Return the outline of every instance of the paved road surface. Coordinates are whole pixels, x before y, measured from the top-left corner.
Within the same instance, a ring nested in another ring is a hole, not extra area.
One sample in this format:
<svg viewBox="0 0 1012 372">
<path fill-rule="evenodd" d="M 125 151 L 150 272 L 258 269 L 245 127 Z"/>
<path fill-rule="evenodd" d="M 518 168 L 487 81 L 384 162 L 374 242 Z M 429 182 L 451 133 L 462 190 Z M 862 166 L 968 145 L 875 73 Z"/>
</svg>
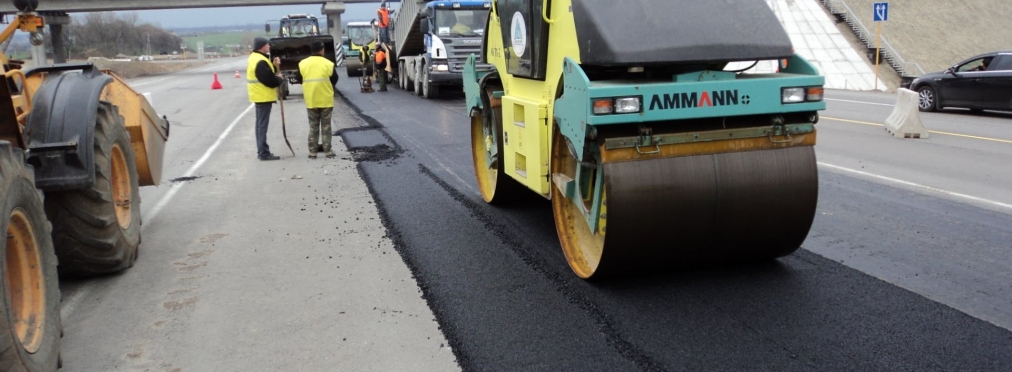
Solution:
<svg viewBox="0 0 1012 372">
<path fill-rule="evenodd" d="M 141 257 L 136 267 L 119 276 L 64 284 L 64 365 L 67 370 L 456 370 L 855 370 L 1012 370 L 1012 197 L 1008 165 L 1012 158 L 1012 115 L 949 113 L 924 115 L 925 124 L 935 132 L 929 140 L 895 140 L 878 126 L 890 112 L 891 95 L 831 91 L 819 127 L 820 199 L 816 221 L 802 250 L 780 261 L 740 266 L 703 267 L 666 275 L 595 284 L 579 280 L 569 271 L 557 242 L 549 203 L 534 194 L 511 208 L 484 205 L 474 185 L 467 121 L 460 95 L 424 101 L 396 88 L 387 93 L 359 94 L 355 81 L 342 77 L 335 123 L 350 150 L 331 162 L 304 160 L 305 116 L 298 86 L 286 103 L 289 137 L 301 156 L 267 164 L 254 161 L 251 112 L 228 133 L 222 134 L 248 106 L 240 79 L 224 78 L 225 91 L 209 91 L 210 71 L 231 72 L 244 62 L 233 58 L 204 71 L 137 80 L 138 90 L 155 92 L 155 107 L 174 119 L 165 180 L 192 175 L 199 178 L 143 190 L 145 226 Z M 286 154 L 278 132 L 277 106 L 270 136 L 273 151 Z"/>
<path fill-rule="evenodd" d="M 337 138 L 339 159 L 306 160 L 306 111 L 301 99 L 286 102 L 288 135 L 299 156 L 293 159 L 281 139 L 279 107 L 274 108 L 269 137 L 272 150 L 284 160 L 260 163 L 255 156 L 254 113 L 246 97 L 246 81 L 226 75 L 245 64 L 245 59 L 233 59 L 198 70 L 131 82 L 139 92 L 152 92 L 155 109 L 168 116 L 172 124 L 163 186 L 142 189 L 143 241 L 137 265 L 121 275 L 62 284 L 65 333 L 62 355 L 66 371 L 327 371 L 334 370 L 375 371 L 428 371 L 457 369 L 452 354 L 409 271 L 392 246 L 368 190 L 358 176 L 354 162 Z M 209 90 L 213 70 L 223 77 L 224 90 Z"/>
</svg>

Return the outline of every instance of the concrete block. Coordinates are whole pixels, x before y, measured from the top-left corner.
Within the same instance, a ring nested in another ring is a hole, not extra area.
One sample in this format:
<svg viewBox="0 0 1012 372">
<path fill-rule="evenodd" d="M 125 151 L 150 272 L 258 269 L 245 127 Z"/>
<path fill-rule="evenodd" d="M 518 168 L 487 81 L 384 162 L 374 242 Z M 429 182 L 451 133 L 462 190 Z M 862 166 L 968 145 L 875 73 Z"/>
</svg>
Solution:
<svg viewBox="0 0 1012 372">
<path fill-rule="evenodd" d="M 897 101 L 892 113 L 886 120 L 885 125 L 885 129 L 895 137 L 900 138 L 929 138 L 929 132 L 924 126 L 919 116 L 918 104 L 919 100 L 918 94 L 912 90 L 900 88 L 897 92 Z"/>
</svg>

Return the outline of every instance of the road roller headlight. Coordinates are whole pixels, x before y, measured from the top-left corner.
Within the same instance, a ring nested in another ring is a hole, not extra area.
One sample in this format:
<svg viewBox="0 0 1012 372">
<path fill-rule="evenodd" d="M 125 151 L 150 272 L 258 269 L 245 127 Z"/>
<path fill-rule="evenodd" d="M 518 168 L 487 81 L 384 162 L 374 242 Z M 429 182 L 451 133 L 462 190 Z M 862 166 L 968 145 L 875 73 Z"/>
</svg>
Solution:
<svg viewBox="0 0 1012 372">
<path fill-rule="evenodd" d="M 432 66 L 432 70 L 435 71 L 448 71 L 448 65 L 442 64 L 436 64 Z"/>
<path fill-rule="evenodd" d="M 784 104 L 808 102 L 818 102 L 823 100 L 824 92 L 823 87 L 791 87 L 791 88 L 782 88 L 782 103 Z"/>
<path fill-rule="evenodd" d="M 806 98 L 806 92 L 805 88 L 799 87 L 793 88 L 784 88 L 782 91 L 782 103 L 786 104 L 793 103 L 797 103 L 804 102 Z"/>
<path fill-rule="evenodd" d="M 617 114 L 636 113 L 641 112 L 641 97 L 619 97 L 617 98 L 601 98 L 593 99 L 592 102 L 593 113 L 596 115 Z"/>
<path fill-rule="evenodd" d="M 641 110 L 641 103 L 639 97 L 625 97 L 621 98 L 617 98 L 614 105 L 616 113 L 639 113 Z"/>
</svg>

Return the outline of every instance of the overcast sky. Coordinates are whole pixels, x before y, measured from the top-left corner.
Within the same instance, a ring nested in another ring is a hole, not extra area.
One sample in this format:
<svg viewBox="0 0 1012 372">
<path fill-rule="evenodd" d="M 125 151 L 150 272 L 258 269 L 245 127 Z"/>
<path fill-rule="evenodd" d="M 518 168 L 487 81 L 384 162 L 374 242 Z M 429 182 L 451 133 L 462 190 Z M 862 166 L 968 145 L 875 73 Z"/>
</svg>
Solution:
<svg viewBox="0 0 1012 372">
<path fill-rule="evenodd" d="M 142 22 L 146 22 L 158 24 L 164 28 L 187 28 L 194 27 L 244 25 L 254 23 L 262 23 L 268 20 L 276 20 L 287 14 L 300 13 L 315 15 L 322 18 L 321 5 L 298 5 L 294 6 L 284 6 L 188 9 L 136 11 Z M 342 19 L 346 21 L 350 19 L 373 19 L 379 3 L 374 4 L 347 4 Z M 396 8 L 399 4 L 393 3 L 391 8 Z"/>
</svg>

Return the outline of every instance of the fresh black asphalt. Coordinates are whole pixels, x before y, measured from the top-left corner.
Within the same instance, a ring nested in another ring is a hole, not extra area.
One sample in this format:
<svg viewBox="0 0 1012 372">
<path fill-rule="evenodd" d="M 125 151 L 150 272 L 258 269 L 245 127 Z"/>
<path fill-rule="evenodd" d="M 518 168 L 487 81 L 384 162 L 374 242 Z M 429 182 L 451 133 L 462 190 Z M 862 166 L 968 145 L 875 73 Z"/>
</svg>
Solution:
<svg viewBox="0 0 1012 372">
<path fill-rule="evenodd" d="M 355 80 L 343 78 L 338 86 L 342 94 L 373 127 L 341 132 L 349 147 L 359 153 L 359 172 L 367 182 L 401 256 L 412 271 L 464 371 L 554 371 L 587 370 L 630 371 L 767 370 L 1012 371 L 1012 332 L 998 327 L 804 249 L 778 261 L 741 265 L 722 265 L 599 283 L 580 280 L 566 266 L 554 229 L 550 203 L 532 193 L 512 207 L 486 206 L 476 191 L 470 156 L 469 122 L 459 96 L 424 101 L 396 88 L 384 93 L 359 94 Z M 876 249 L 877 244 L 937 244 L 952 236 L 974 233 L 979 240 L 1008 243 L 1012 227 L 996 222 L 991 212 L 955 202 L 920 195 L 829 172 L 820 172 L 820 212 L 810 235 L 805 244 L 837 244 L 849 249 Z M 923 241 L 906 241 L 911 235 Z"/>
</svg>

